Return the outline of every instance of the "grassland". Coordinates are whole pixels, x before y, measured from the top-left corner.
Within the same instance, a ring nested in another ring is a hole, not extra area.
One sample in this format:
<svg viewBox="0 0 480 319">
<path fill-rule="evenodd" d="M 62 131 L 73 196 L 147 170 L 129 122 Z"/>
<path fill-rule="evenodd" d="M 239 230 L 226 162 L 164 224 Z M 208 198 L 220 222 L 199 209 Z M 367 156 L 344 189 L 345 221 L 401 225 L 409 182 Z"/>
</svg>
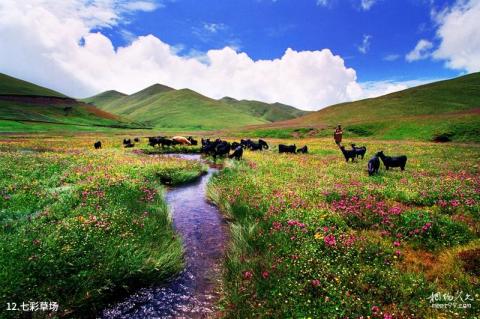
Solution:
<svg viewBox="0 0 480 319">
<path fill-rule="evenodd" d="M 408 158 L 406 171 L 381 169 L 377 176 L 369 177 L 366 171 L 367 160 L 347 164 L 331 139 L 303 139 L 299 140 L 269 140 L 271 144 L 285 143 L 308 144 L 312 154 L 278 155 L 275 146 L 271 152 L 245 153 L 245 162 L 229 164 L 209 185 L 209 196 L 231 220 L 231 242 L 225 263 L 225 278 L 224 316 L 229 318 L 477 318 L 480 314 L 480 238 L 480 148 L 476 145 L 451 145 L 415 142 L 393 142 L 373 140 L 356 140 L 357 144 L 365 144 L 368 150 L 367 155 L 382 149 L 387 154 L 406 154 Z M 462 297 L 471 308 L 436 309 L 431 305 L 449 303 L 437 295 Z"/>
<path fill-rule="evenodd" d="M 480 142 L 480 73 L 475 73 L 453 79 L 437 82 L 412 88 L 380 97 L 335 105 L 323 109 L 292 120 L 244 129 L 239 135 L 268 135 L 272 137 L 290 135 L 296 129 L 307 129 L 311 128 L 318 131 L 317 137 L 331 135 L 331 129 L 339 123 L 357 137 L 372 137 L 376 139 L 396 140 L 401 139 L 411 139 L 427 141 L 440 134 L 446 134 L 454 141 L 465 141 Z"/>
<path fill-rule="evenodd" d="M 19 308 L 22 302 L 37 301 L 52 301 L 60 303 L 60 311 L 55 315 L 71 317 L 92 317 L 114 296 L 120 295 L 138 287 L 162 282 L 179 272 L 183 267 L 181 242 L 174 232 L 164 199 L 164 188 L 160 182 L 165 181 L 174 185 L 190 181 L 198 177 L 206 169 L 201 164 L 179 159 L 153 157 L 137 152 L 120 148 L 121 138 L 102 138 L 104 149 L 92 150 L 93 137 L 86 135 L 76 138 L 45 136 L 26 137 L 18 136 L 0 137 L 0 282 L 1 318 L 17 318 L 22 312 L 6 311 L 6 302 L 16 303 Z M 39 318 L 47 314 L 40 312 L 35 314 Z"/>
</svg>

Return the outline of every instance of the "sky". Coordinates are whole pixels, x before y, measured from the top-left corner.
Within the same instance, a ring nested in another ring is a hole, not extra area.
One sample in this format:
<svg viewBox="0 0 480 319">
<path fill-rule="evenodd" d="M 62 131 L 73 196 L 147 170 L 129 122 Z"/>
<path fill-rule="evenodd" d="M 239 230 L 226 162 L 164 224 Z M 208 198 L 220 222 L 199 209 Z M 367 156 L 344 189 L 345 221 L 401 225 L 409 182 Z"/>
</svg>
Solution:
<svg viewBox="0 0 480 319">
<path fill-rule="evenodd" d="M 233 97 L 239 99 L 253 99 L 271 103 L 280 102 L 307 110 L 317 110 L 332 104 L 378 96 L 418 85 L 480 71 L 480 0 L 130 0 L 0 0 L 0 72 L 48 87 L 79 99 L 112 89 L 131 94 L 157 82 L 176 88 L 190 88 L 212 98 Z"/>
</svg>

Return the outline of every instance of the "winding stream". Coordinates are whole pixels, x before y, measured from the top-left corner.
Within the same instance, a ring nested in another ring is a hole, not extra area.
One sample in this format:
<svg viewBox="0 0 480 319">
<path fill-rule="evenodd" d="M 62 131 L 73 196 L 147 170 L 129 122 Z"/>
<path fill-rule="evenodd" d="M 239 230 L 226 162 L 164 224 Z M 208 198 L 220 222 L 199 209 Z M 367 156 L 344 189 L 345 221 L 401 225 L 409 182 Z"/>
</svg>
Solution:
<svg viewBox="0 0 480 319">
<path fill-rule="evenodd" d="M 224 252 L 227 231 L 225 221 L 216 207 L 206 200 L 206 189 L 209 179 L 217 169 L 210 167 L 207 173 L 194 182 L 184 185 L 169 189 L 166 195 L 166 200 L 172 215 L 175 230 L 181 235 L 184 245 L 186 266 L 183 272 L 166 284 L 161 286 L 141 289 L 121 302 L 103 311 L 101 316 L 106 319 L 123 318 L 143 319 L 148 318 L 204 318 L 212 316 L 215 310 L 215 303 L 219 297 L 216 289 L 221 279 L 221 262 Z M 201 160 L 200 155 L 186 154 L 176 156 L 191 160 Z"/>
</svg>

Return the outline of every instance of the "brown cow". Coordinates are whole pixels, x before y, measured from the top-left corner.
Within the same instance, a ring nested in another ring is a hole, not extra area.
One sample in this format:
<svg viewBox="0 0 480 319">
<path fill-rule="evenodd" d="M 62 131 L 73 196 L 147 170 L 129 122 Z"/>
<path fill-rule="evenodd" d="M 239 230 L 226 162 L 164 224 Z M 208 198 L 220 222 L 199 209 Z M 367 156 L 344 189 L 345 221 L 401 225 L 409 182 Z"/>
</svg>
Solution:
<svg viewBox="0 0 480 319">
<path fill-rule="evenodd" d="M 191 145 L 191 143 L 186 137 L 180 136 L 175 136 L 171 139 L 173 140 L 178 144 L 187 145 Z"/>
</svg>

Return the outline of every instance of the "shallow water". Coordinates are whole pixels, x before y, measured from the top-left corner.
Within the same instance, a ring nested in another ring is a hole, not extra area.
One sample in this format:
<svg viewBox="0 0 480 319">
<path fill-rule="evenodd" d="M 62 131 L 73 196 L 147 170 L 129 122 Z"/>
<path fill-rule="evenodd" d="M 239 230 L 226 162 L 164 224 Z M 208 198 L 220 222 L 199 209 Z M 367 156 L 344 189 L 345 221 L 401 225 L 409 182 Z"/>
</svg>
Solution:
<svg viewBox="0 0 480 319">
<path fill-rule="evenodd" d="M 184 244 L 186 268 L 179 276 L 162 286 L 141 289 L 121 302 L 102 312 L 102 317 L 107 319 L 118 318 L 204 318 L 213 316 L 218 295 L 216 289 L 221 278 L 221 262 L 224 252 L 226 237 L 226 224 L 217 208 L 206 200 L 206 188 L 208 180 L 217 169 L 209 168 L 208 173 L 193 183 L 169 189 L 166 195 L 166 199 L 172 214 L 174 227 L 181 236 Z M 200 160 L 200 155 L 179 154 L 167 156 L 177 156 L 185 159 Z"/>
</svg>

